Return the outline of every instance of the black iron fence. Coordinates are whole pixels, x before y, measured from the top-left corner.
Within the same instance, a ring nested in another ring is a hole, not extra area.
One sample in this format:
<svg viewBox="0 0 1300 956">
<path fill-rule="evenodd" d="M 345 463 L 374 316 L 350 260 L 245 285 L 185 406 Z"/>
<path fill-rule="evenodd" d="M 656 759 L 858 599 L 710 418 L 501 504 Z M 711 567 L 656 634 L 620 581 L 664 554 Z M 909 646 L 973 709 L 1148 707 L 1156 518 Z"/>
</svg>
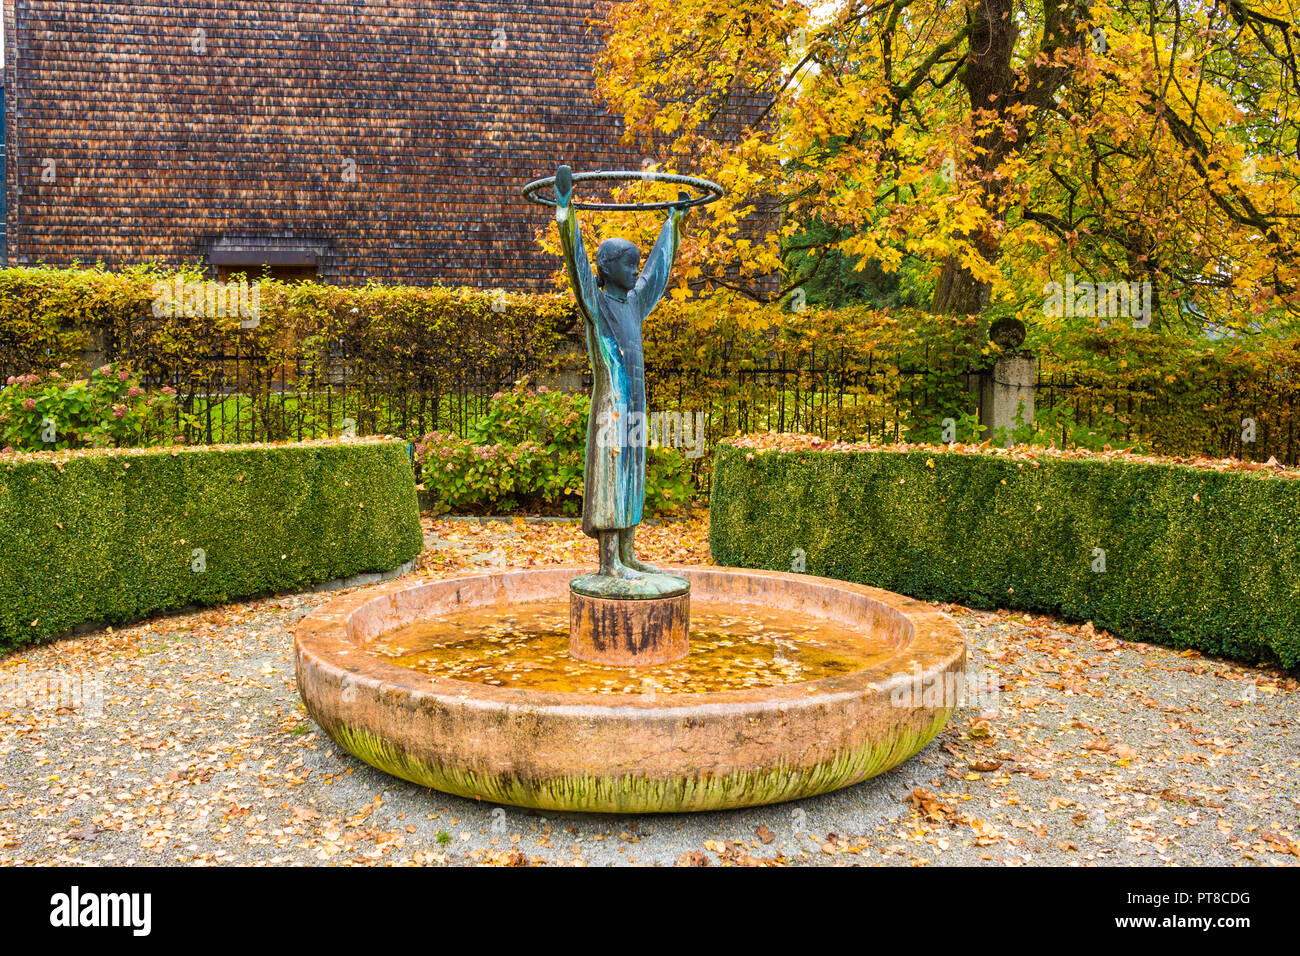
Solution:
<svg viewBox="0 0 1300 956">
<path fill-rule="evenodd" d="M 927 352 L 915 366 L 907 366 L 879 353 L 813 349 L 803 353 L 773 352 L 765 362 L 715 366 L 706 369 L 647 365 L 648 403 L 651 408 L 703 411 L 711 440 L 739 433 L 772 431 L 812 433 L 831 440 L 892 441 L 921 424 L 933 424 L 937 431 L 941 418 L 968 402 L 970 378 L 955 352 Z"/>
<path fill-rule="evenodd" d="M 360 435 L 391 434 L 413 439 L 437 428 L 464 435 L 472 422 L 485 413 L 493 395 L 537 368 L 539 363 L 522 350 L 513 359 L 497 360 L 478 357 L 469 368 L 421 367 L 418 363 L 374 362 L 374 356 L 353 354 L 343 342 L 334 342 L 310 359 L 298 351 L 286 356 L 269 355 L 239 335 L 227 337 L 220 350 L 197 355 L 183 366 L 169 367 L 133 356 L 129 350 L 107 352 L 110 360 L 126 359 L 143 370 L 143 384 L 153 389 L 166 385 L 178 390 L 176 410 L 168 428 L 174 437 L 193 443 L 236 443 L 311 439 L 344 433 Z"/>
<path fill-rule="evenodd" d="M 1286 369 L 1277 369 L 1272 375 L 1227 377 L 1190 372 L 1148 380 L 1120 383 L 1087 374 L 1040 371 L 1035 390 L 1035 419 L 1040 435 L 1063 447 L 1133 447 L 1156 454 L 1179 457 L 1237 458 L 1264 462 L 1272 459 L 1285 466 L 1300 463 L 1300 402 Z"/>
<path fill-rule="evenodd" d="M 189 359 L 184 367 L 164 367 L 112 349 L 106 357 L 128 359 L 143 369 L 146 387 L 172 386 L 178 393 L 177 409 L 168 429 L 189 442 L 226 443 L 307 439 L 347 431 L 357 434 L 393 434 L 413 439 L 436 429 L 465 435 L 470 425 L 485 413 L 493 395 L 526 378 L 537 384 L 590 386 L 590 373 L 559 374 L 550 355 L 514 353 L 508 361 L 479 360 L 464 368 L 422 368 L 350 355 L 343 343 L 333 343 L 315 362 L 295 353 L 280 361 L 234 335 L 223 341 L 222 348 Z M 892 441 L 921 422 L 934 424 L 966 403 L 970 380 L 955 353 L 925 353 L 915 367 L 902 367 L 886 355 L 815 349 L 795 354 L 776 350 L 763 362 L 717 363 L 705 368 L 646 363 L 649 409 L 702 417 L 709 444 L 739 431 L 813 432 L 831 439 Z"/>
<path fill-rule="evenodd" d="M 526 342 L 498 357 L 469 353 L 451 366 L 351 352 L 344 341 L 331 342 L 307 356 L 299 344 L 281 356 L 237 333 L 196 345 L 183 365 L 165 366 L 145 355 L 134 355 L 129 343 L 107 343 L 102 358 L 125 359 L 143 370 L 146 386 L 170 385 L 179 392 L 175 415 L 160 431 L 194 443 L 232 443 L 307 439 L 343 433 L 397 435 L 413 440 L 435 429 L 463 435 L 487 410 L 492 396 L 526 377 L 535 383 L 590 387 L 580 343 L 568 374 L 557 370 L 554 350 L 530 350 Z M 942 440 L 949 419 L 962 419 L 968 439 L 976 410 L 979 374 L 961 349 L 921 350 L 907 357 L 842 349 L 773 350 L 760 362 L 713 359 L 697 367 L 647 362 L 649 409 L 700 417 L 708 445 L 739 432 L 808 432 L 830 439 L 859 441 Z M 1227 377 L 1192 373 L 1126 381 L 1052 368 L 1051 359 L 1042 362 L 1035 390 L 1035 440 L 1065 447 L 1135 447 L 1163 455 L 1234 457 L 1294 464 L 1300 461 L 1300 394 L 1285 367 L 1266 375 Z"/>
</svg>

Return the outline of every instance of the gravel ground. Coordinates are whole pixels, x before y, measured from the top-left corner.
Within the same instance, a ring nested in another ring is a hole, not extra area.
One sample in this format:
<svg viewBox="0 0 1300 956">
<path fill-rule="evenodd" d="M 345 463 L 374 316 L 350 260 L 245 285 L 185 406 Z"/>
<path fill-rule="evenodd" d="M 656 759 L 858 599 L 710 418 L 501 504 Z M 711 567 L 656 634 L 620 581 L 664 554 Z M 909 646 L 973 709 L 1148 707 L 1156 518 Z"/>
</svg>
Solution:
<svg viewBox="0 0 1300 956">
<path fill-rule="evenodd" d="M 102 630 L 0 657 L 0 864 L 405 864 L 750 865 L 943 864 L 1036 865 L 1295 864 L 1300 861 L 1300 751 L 1295 730 L 1300 684 L 1282 674 L 1157 647 L 1121 642 L 1102 632 L 1037 616 L 947 608 L 967 634 L 972 668 L 1002 689 L 959 710 L 946 730 L 919 755 L 888 774 L 819 798 L 749 810 L 675 816 L 557 815 L 454 798 L 397 780 L 352 759 L 316 730 L 297 697 L 292 668 L 292 626 L 332 593 L 271 598 Z M 426 521 L 427 551 L 416 574 L 444 574 L 506 562 L 512 566 L 581 560 L 589 545 L 572 522 L 474 522 Z M 650 561 L 707 561 L 707 525 L 697 520 L 642 529 L 641 545 Z"/>
</svg>

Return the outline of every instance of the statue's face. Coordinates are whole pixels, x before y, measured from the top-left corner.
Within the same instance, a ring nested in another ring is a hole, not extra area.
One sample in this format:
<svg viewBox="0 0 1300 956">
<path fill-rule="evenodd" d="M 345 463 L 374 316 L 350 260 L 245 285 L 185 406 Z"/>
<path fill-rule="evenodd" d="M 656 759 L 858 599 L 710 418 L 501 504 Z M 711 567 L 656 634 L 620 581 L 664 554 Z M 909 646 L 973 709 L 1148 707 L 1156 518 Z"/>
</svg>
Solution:
<svg viewBox="0 0 1300 956">
<path fill-rule="evenodd" d="M 608 266 L 605 275 L 607 283 L 625 292 L 634 287 L 639 273 L 639 252 L 635 247 L 624 249 Z"/>
</svg>

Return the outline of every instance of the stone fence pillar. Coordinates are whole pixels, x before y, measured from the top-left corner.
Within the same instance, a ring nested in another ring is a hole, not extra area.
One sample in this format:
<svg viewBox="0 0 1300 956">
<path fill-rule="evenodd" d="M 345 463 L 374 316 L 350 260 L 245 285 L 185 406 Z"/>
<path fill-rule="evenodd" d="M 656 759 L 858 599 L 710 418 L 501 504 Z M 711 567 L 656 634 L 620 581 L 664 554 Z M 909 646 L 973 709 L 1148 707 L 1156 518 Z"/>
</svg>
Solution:
<svg viewBox="0 0 1300 956">
<path fill-rule="evenodd" d="M 989 331 L 989 339 L 1002 350 L 990 368 L 982 372 L 979 399 L 979 420 L 984 440 L 996 440 L 997 429 L 1005 429 L 1007 436 L 1001 444 L 1009 447 L 1013 442 L 1009 434 L 1019 426 L 1034 423 L 1037 360 L 1033 353 L 1019 348 L 1026 338 L 1026 328 L 1020 320 L 1008 316 L 992 322 Z"/>
<path fill-rule="evenodd" d="M 1005 428 L 1009 436 L 1001 444 L 1009 447 L 1012 443 L 1010 435 L 1019 424 L 1032 424 L 1034 420 L 1037 359 L 1033 353 L 1026 351 L 1003 353 L 996 359 L 991 369 L 982 375 L 979 409 L 979 419 L 984 440 L 993 440 L 999 428 Z"/>
</svg>

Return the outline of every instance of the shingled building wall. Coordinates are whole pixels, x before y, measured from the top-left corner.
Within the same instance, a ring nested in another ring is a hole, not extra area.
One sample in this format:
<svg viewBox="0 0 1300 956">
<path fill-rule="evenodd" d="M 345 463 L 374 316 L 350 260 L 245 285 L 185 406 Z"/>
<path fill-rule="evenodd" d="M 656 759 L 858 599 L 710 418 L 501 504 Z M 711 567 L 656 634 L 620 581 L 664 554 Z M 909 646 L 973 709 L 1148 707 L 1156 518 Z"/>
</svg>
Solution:
<svg viewBox="0 0 1300 956">
<path fill-rule="evenodd" d="M 641 156 L 619 146 L 620 123 L 593 99 L 591 69 L 602 39 L 589 23 L 595 5 L 589 0 L 357 0 L 161 0 L 149 1 L 4 0 L 8 137 L 7 189 L 9 264 L 96 262 L 115 267 L 150 259 L 164 262 L 311 261 L 326 280 L 353 283 L 370 279 L 544 289 L 558 264 L 539 250 L 532 236 L 548 221 L 545 211 L 517 197 L 522 183 L 550 173 L 561 158 L 577 169 L 640 166 Z"/>
</svg>

